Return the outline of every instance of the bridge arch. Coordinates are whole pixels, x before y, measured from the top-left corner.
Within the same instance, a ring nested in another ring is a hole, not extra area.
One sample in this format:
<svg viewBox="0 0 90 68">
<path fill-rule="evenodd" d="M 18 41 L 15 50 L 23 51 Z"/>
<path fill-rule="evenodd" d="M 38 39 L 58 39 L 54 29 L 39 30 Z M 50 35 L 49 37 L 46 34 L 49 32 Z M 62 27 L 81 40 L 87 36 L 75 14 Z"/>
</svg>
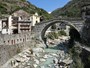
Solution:
<svg viewBox="0 0 90 68">
<path fill-rule="evenodd" d="M 62 23 L 60 24 L 65 23 L 67 25 L 69 25 L 71 29 L 70 30 L 69 34 L 73 37 L 75 36 L 75 40 L 77 35 L 78 38 L 80 38 L 80 34 L 78 29 L 69 21 L 63 20 L 54 20 L 52 21 L 51 21 L 42 29 L 41 34 L 41 38 L 44 42 L 46 45 L 47 47 L 46 40 L 45 33 L 49 27 L 57 23 Z"/>
</svg>

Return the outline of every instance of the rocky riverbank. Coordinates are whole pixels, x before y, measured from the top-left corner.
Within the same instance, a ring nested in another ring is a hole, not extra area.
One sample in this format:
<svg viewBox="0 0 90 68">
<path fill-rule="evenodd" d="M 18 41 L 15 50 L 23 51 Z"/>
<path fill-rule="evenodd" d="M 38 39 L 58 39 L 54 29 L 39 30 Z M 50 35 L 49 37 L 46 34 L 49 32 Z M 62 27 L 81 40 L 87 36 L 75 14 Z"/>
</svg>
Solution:
<svg viewBox="0 0 90 68">
<path fill-rule="evenodd" d="M 72 65 L 73 60 L 71 59 L 69 54 L 67 53 L 66 48 L 67 47 L 63 47 L 66 45 L 60 44 L 60 43 L 56 45 L 57 44 L 53 45 L 52 45 L 48 48 L 44 48 L 43 45 L 45 44 L 43 44 L 39 42 L 40 43 L 36 42 L 38 43 L 34 46 L 36 47 L 30 48 L 29 48 L 26 50 L 25 50 L 17 55 L 15 56 L 11 59 L 4 65 L 0 68 L 68 68 L 66 67 L 70 68 L 71 63 Z"/>
</svg>

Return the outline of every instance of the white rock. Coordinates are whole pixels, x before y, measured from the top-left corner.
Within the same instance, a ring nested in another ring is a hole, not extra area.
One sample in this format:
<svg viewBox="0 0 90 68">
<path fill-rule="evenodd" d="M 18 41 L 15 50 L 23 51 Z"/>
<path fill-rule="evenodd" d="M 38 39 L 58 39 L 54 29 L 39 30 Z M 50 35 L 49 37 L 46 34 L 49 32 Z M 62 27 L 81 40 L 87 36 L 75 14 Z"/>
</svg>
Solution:
<svg viewBox="0 0 90 68">
<path fill-rule="evenodd" d="M 35 59 L 33 60 L 37 63 L 35 64 L 39 64 L 39 60 Z"/>
<path fill-rule="evenodd" d="M 49 59 L 50 58 L 54 56 L 48 55 Z"/>
<path fill-rule="evenodd" d="M 37 44 L 37 47 L 45 47 L 41 44 Z"/>
<path fill-rule="evenodd" d="M 18 57 L 14 59 L 21 62 L 22 62 L 26 61 L 24 60 L 26 59 Z"/>
<path fill-rule="evenodd" d="M 63 62 L 67 64 L 70 64 L 74 61 L 72 60 L 68 59 L 64 59 Z"/>
<path fill-rule="evenodd" d="M 34 68 L 36 68 L 38 65 L 37 64 L 33 64 Z"/>
<path fill-rule="evenodd" d="M 24 58 L 19 56 L 14 58 L 16 59 L 16 60 L 21 62 L 25 62 L 29 60 L 31 58 L 26 57 Z"/>
<path fill-rule="evenodd" d="M 26 64 L 29 66 L 32 64 L 28 63 Z"/>
<path fill-rule="evenodd" d="M 36 56 L 35 52 L 34 54 L 33 52 L 33 56 Z"/>
<path fill-rule="evenodd" d="M 64 67 L 60 65 L 60 68 Z"/>
<path fill-rule="evenodd" d="M 58 59 L 56 57 L 54 60 L 56 64 L 58 63 Z"/>
<path fill-rule="evenodd" d="M 26 63 L 27 62 L 23 62 L 22 65 L 24 66 Z"/>
<path fill-rule="evenodd" d="M 18 55 L 24 58 L 27 56 L 21 53 L 19 54 Z"/>
<path fill-rule="evenodd" d="M 48 58 L 48 55 L 46 55 L 42 58 L 46 58 L 44 59 Z"/>
<path fill-rule="evenodd" d="M 11 66 L 15 65 L 15 60 L 11 60 Z"/>
<path fill-rule="evenodd" d="M 63 67 L 55 66 L 55 68 L 61 68 Z"/>
<path fill-rule="evenodd" d="M 13 67 L 15 67 L 19 65 L 16 61 L 14 66 L 13 64 Z"/>
<path fill-rule="evenodd" d="M 46 61 L 46 60 L 42 58 L 42 59 L 39 60 L 43 62 Z"/>
<path fill-rule="evenodd" d="M 41 57 L 39 53 L 36 53 L 37 58 L 38 57 Z"/>
<path fill-rule="evenodd" d="M 34 53 L 35 51 L 36 53 L 39 52 L 44 52 L 43 48 L 34 48 L 32 49 Z"/>
<path fill-rule="evenodd" d="M 24 67 L 26 68 L 30 68 L 30 66 L 26 66 L 28 67 Z"/>
<path fill-rule="evenodd" d="M 22 53 L 26 56 L 30 55 L 26 52 Z"/>
<path fill-rule="evenodd" d="M 58 55 L 53 53 L 52 55 L 57 57 Z"/>
<path fill-rule="evenodd" d="M 51 68 L 53 66 L 51 65 L 47 65 Z"/>
<path fill-rule="evenodd" d="M 60 62 L 64 61 L 60 59 L 59 62 Z"/>
<path fill-rule="evenodd" d="M 31 51 L 27 50 L 25 51 L 30 54 L 31 54 Z"/>
<path fill-rule="evenodd" d="M 41 68 L 46 68 L 43 66 L 41 66 Z"/>
</svg>

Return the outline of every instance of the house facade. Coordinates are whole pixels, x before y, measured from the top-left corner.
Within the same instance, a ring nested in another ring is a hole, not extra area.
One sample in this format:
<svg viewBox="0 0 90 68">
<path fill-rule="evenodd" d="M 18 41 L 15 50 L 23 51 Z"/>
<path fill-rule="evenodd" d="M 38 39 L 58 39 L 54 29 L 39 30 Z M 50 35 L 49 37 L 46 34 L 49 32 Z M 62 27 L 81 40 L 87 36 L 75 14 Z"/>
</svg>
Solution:
<svg viewBox="0 0 90 68">
<path fill-rule="evenodd" d="M 32 21 L 32 26 L 36 26 L 34 25 L 37 24 L 40 22 L 40 15 L 39 17 L 38 13 L 34 13 L 36 14 L 32 14 L 30 17 L 31 23 Z"/>
<path fill-rule="evenodd" d="M 4 19 L 0 19 L 0 32 L 3 34 L 15 34 L 20 33 L 27 32 L 31 31 L 31 26 L 35 26 L 35 24 L 40 22 L 40 16 L 38 16 L 38 13 L 33 14 L 31 15 L 26 12 L 22 10 L 19 10 L 15 12 L 11 15 L 10 15 Z"/>
</svg>

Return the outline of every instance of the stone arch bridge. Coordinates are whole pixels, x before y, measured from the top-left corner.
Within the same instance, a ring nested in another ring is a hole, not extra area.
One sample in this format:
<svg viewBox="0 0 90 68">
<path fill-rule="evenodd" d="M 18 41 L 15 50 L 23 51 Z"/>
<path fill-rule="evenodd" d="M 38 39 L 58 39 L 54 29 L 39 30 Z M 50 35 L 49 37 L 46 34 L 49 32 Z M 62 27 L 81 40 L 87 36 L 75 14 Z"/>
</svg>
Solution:
<svg viewBox="0 0 90 68">
<path fill-rule="evenodd" d="M 81 19 L 77 19 L 71 18 L 73 19 L 68 18 L 70 19 L 54 19 L 47 21 L 42 22 L 38 24 L 36 24 L 36 25 L 33 29 L 33 33 L 34 31 L 38 38 L 39 36 L 40 38 L 40 39 L 44 40 L 45 36 L 45 33 L 48 28 L 52 25 L 56 23 L 62 23 L 60 24 L 65 23 L 67 25 L 68 25 L 74 29 L 73 32 L 70 32 L 74 34 L 76 32 L 78 32 L 80 34 L 81 33 L 81 29 L 83 25 L 83 22 L 85 22 Z"/>
</svg>

